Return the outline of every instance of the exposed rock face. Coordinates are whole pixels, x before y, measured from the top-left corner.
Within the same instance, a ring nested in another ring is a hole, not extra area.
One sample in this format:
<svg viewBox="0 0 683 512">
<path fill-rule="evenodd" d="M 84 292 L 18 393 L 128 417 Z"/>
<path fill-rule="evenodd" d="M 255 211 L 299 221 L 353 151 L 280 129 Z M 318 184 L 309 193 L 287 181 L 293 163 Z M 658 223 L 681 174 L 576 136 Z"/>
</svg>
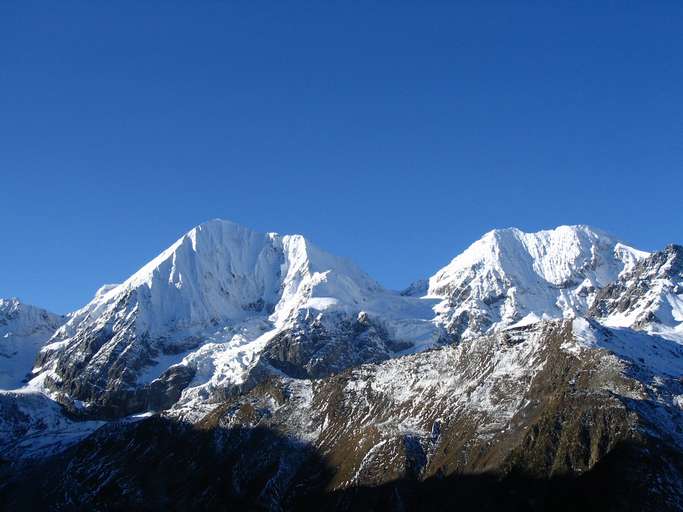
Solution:
<svg viewBox="0 0 683 512">
<path fill-rule="evenodd" d="M 43 345 L 66 320 L 64 316 L 54 314 L 42 309 L 22 303 L 17 299 L 0 299 L 0 389 L 11 389 L 21 387 L 28 379 L 38 354 Z"/>
<path fill-rule="evenodd" d="M 683 384 L 673 376 L 652 374 L 648 362 L 627 361 L 605 348 L 587 346 L 573 321 L 544 323 L 464 342 L 453 346 L 356 368 L 325 379 L 311 381 L 279 377 L 266 380 L 240 396 L 229 399 L 192 427 L 161 418 L 99 432 L 49 463 L 72 468 L 60 478 L 42 484 L 41 495 L 57 508 L 79 505 L 75 508 L 128 507 L 147 509 L 196 507 L 255 506 L 270 510 L 326 507 L 332 510 L 423 508 L 437 509 L 447 504 L 494 511 L 503 498 L 517 507 L 570 510 L 578 506 L 636 510 L 675 510 L 683 504 L 682 432 L 670 427 L 683 424 L 683 413 L 674 398 L 683 394 Z M 11 493 L 31 478 L 31 469 L 3 488 L 1 495 L 7 505 L 18 505 L 35 498 L 35 494 Z M 159 467 L 158 481 L 145 476 L 148 467 Z M 481 494 L 470 494 L 467 489 L 481 490 Z M 681 372 L 682 358 L 674 370 Z"/>
<path fill-rule="evenodd" d="M 402 350 L 410 348 L 411 344 L 394 341 L 381 324 L 370 319 L 365 313 L 361 312 L 356 318 L 340 317 L 332 322 L 323 322 L 319 319 L 298 323 L 294 328 L 281 332 L 271 340 L 262 355 L 262 360 L 294 377 L 307 378 L 323 377 L 363 363 L 381 361 Z"/>
</svg>

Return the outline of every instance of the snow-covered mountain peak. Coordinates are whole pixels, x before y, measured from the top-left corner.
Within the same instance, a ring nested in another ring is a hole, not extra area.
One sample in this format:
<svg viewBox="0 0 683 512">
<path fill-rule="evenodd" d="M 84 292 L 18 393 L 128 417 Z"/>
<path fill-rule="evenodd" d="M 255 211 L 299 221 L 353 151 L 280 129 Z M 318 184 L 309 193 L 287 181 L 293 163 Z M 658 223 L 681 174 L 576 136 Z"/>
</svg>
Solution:
<svg viewBox="0 0 683 512">
<path fill-rule="evenodd" d="M 79 325 L 84 319 L 94 320 L 116 308 L 121 312 L 122 302 L 136 302 L 127 309 L 130 314 L 134 309 L 138 331 L 154 336 L 173 330 L 216 324 L 232 323 L 254 315 L 274 314 L 273 320 L 280 324 L 298 307 L 304 306 L 309 298 L 321 298 L 314 305 L 320 306 L 357 301 L 362 295 L 379 291 L 381 287 L 351 262 L 320 250 L 300 235 L 284 235 L 257 232 L 229 221 L 215 219 L 193 228 L 121 284 L 101 288 L 91 303 L 74 314 L 69 326 Z"/>
<path fill-rule="evenodd" d="M 359 361 L 384 358 L 397 351 L 434 343 L 439 331 L 432 322 L 431 303 L 387 291 L 350 261 L 325 252 L 301 236 L 257 232 L 228 221 L 213 220 L 193 228 L 120 285 L 103 287 L 87 306 L 71 314 L 69 320 L 43 349 L 35 371 L 36 377 L 49 373 L 51 389 L 64 389 L 62 382 L 68 381 L 72 394 L 85 402 L 114 400 L 100 393 L 103 387 L 110 387 L 111 395 L 121 399 L 121 393 L 145 385 L 146 400 L 168 400 L 192 379 L 192 388 L 202 396 L 216 387 L 241 384 L 266 350 L 268 360 L 293 372 L 314 371 L 319 375 Z M 167 369 L 166 378 L 176 383 L 167 386 L 158 380 Z M 126 408 L 150 407 L 127 402 Z M 157 389 L 163 385 L 174 393 Z"/>
<path fill-rule="evenodd" d="M 82 401 L 114 408 L 111 414 L 120 414 L 119 400 L 127 412 L 203 401 L 218 389 L 240 386 L 267 367 L 294 376 L 322 376 L 361 363 L 418 351 L 442 342 L 470 338 L 493 331 L 533 323 L 539 320 L 586 314 L 599 291 L 636 267 L 647 255 L 596 229 L 581 225 L 529 233 L 514 228 L 491 230 L 429 279 L 400 294 L 386 290 L 349 260 L 325 252 L 300 235 L 261 233 L 228 221 L 213 220 L 193 228 L 121 284 L 102 287 L 88 305 L 74 313 L 43 349 L 34 374 L 48 377 L 46 386 Z"/>
<path fill-rule="evenodd" d="M 614 281 L 623 272 L 633 268 L 636 262 L 647 254 L 624 245 L 607 233 L 584 225 L 575 225 L 529 233 L 513 228 L 493 230 L 487 233 L 429 279 L 428 296 L 444 299 L 437 311 L 452 332 L 466 336 L 480 333 L 498 325 L 513 324 L 532 314 L 536 318 L 568 316 L 577 312 L 584 312 L 590 304 L 597 290 Z"/>
<path fill-rule="evenodd" d="M 533 502 L 565 505 L 567 495 L 553 475 L 559 471 L 572 482 L 566 493 L 580 494 L 573 482 L 587 481 L 601 497 L 595 502 L 592 495 L 576 509 L 596 503 L 634 503 L 614 474 L 624 467 L 625 486 L 652 488 L 655 505 L 680 504 L 683 389 L 683 246 L 672 246 L 653 254 L 639 251 L 596 229 L 582 225 L 529 233 L 513 228 L 490 231 L 428 280 L 417 281 L 402 293 L 387 291 L 349 260 L 326 253 L 301 236 L 257 232 L 218 218 L 193 228 L 122 283 L 102 286 L 88 305 L 64 318 L 10 299 L 0 299 L 0 387 L 26 386 L 0 393 L 0 454 L 9 484 L 0 487 L 0 500 L 19 510 L 41 504 L 68 507 L 83 497 L 107 495 L 83 505 L 92 508 L 135 508 L 141 499 L 153 507 L 168 502 L 168 492 L 146 484 L 145 471 L 170 460 L 190 469 L 170 478 L 184 489 L 173 503 L 197 504 L 197 496 L 210 496 L 204 508 L 220 508 L 225 488 L 236 489 L 236 506 L 251 503 L 279 509 L 290 504 L 328 503 L 305 488 L 330 489 L 332 502 L 354 510 L 350 497 L 419 509 L 423 498 L 410 498 L 423 481 L 427 493 L 451 492 L 462 480 L 476 507 L 481 505 L 480 484 L 467 476 L 495 472 L 505 501 L 519 485 L 520 471 L 551 482 Z M 53 487 L 50 482 L 35 493 L 35 475 L 60 475 L 64 467 L 81 468 Z M 595 475 L 606 474 L 616 497 L 606 499 Z M 377 500 L 355 489 L 389 490 Z M 533 501 L 522 494 L 512 505 L 526 506 Z M 177 425 L 177 421 L 199 423 L 199 428 Z M 458 496 L 447 503 L 468 505 Z M 29 347 L 26 358 L 14 348 Z M 319 476 L 331 474 L 329 484 Z"/>
<path fill-rule="evenodd" d="M 545 230 L 533 233 L 526 233 L 516 228 L 496 229 L 487 233 L 440 271 L 430 281 L 430 294 L 439 295 L 439 285 L 468 267 L 491 265 L 503 271 L 521 272 L 524 265 L 529 266 L 535 276 L 553 285 L 560 286 L 575 275 L 578 270 L 603 263 L 610 263 L 597 277 L 605 284 L 617 276 L 612 271 L 618 267 L 620 272 L 624 266 L 630 266 L 635 262 L 638 252 L 620 243 L 613 237 L 603 232 L 584 225 L 563 226 L 550 230 Z M 611 264 L 617 251 L 617 260 Z"/>
<path fill-rule="evenodd" d="M 18 298 L 14 297 L 8 298 L 0 298 L 0 315 L 6 316 L 11 314 L 14 312 L 18 311 L 22 304 Z"/>
</svg>

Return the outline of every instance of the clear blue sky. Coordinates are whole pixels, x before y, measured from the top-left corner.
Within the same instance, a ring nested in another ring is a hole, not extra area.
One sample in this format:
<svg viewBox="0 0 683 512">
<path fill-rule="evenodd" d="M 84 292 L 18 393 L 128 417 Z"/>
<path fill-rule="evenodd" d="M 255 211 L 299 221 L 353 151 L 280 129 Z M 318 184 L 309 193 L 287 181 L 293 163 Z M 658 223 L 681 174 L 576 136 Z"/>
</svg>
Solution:
<svg viewBox="0 0 683 512">
<path fill-rule="evenodd" d="M 2 236 L 0 251 L 0 296 L 14 296 L 62 313 L 85 304 L 102 283 L 121 281 L 195 224 L 219 216 L 264 231 L 304 234 L 322 248 L 350 257 L 384 284 L 397 289 L 439 268 L 490 228 L 516 226 L 529 231 L 575 222 L 598 226 L 643 249 L 653 250 L 683 237 L 683 2 L 572 2 L 416 2 L 34 2 L 23 0 L 0 3 L 0 197 Z"/>
</svg>

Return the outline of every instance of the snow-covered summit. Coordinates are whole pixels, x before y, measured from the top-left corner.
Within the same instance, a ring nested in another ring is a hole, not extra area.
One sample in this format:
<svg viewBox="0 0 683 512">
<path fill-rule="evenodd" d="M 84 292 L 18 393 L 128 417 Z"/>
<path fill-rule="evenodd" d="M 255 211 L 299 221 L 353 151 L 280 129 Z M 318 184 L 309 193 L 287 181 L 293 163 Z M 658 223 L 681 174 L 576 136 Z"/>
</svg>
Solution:
<svg viewBox="0 0 683 512">
<path fill-rule="evenodd" d="M 336 368 L 359 361 L 367 351 L 374 358 L 388 357 L 390 351 L 432 342 L 437 336 L 429 303 L 385 290 L 349 260 L 326 253 L 301 236 L 260 233 L 228 221 L 213 220 L 192 229 L 120 285 L 101 288 L 89 304 L 74 313 L 43 350 L 35 374 L 47 376 L 48 387 L 63 389 L 85 401 L 102 398 L 101 388 L 136 388 L 166 377 L 196 387 L 211 381 L 214 386 L 242 383 L 271 342 L 279 344 L 270 348 L 269 361 L 281 361 L 298 372 L 310 366 Z M 349 354 L 342 347 L 351 342 L 360 343 L 364 332 L 373 345 L 372 350 Z M 171 374 L 163 373 L 175 366 Z"/>
<path fill-rule="evenodd" d="M 493 230 L 487 233 L 429 279 L 428 296 L 441 299 L 437 312 L 450 331 L 461 336 L 477 335 L 490 329 L 523 321 L 568 316 L 586 311 L 598 290 L 612 282 L 623 272 L 627 272 L 647 254 L 627 246 L 606 233 L 584 225 L 576 225 L 530 233 L 514 228 Z"/>
<path fill-rule="evenodd" d="M 113 309 L 124 315 L 133 313 L 133 309 L 121 310 L 128 303 L 135 302 L 134 314 L 137 332 L 155 336 L 182 329 L 194 330 L 205 326 L 239 321 L 255 315 L 268 314 L 277 325 L 284 323 L 296 308 L 310 305 L 322 308 L 361 301 L 382 287 L 349 261 L 321 251 L 300 235 L 281 236 L 274 233 L 260 233 L 228 221 L 216 219 L 195 227 L 121 284 L 104 286 L 89 304 L 74 314 L 63 332 L 68 335 L 84 323 L 95 323 L 110 316 Z"/>
</svg>

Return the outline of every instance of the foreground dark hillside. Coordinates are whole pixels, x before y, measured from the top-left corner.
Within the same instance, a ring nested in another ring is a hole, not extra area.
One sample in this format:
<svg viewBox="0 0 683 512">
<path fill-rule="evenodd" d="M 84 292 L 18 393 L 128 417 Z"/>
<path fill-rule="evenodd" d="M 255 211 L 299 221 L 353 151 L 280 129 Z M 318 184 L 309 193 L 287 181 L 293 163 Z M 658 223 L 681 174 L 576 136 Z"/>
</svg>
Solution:
<svg viewBox="0 0 683 512">
<path fill-rule="evenodd" d="M 7 463 L 2 469 L 1 503 L 6 510 L 499 510 L 680 510 L 683 505 L 683 459 L 680 447 L 681 411 L 666 403 L 666 395 L 680 396 L 683 382 L 658 376 L 654 385 L 646 363 L 628 363 L 603 350 L 591 349 L 578 355 L 567 348 L 576 338 L 570 322 L 549 322 L 395 360 L 362 366 L 318 381 L 272 378 L 239 395 L 227 399 L 202 420 L 192 425 L 167 415 L 154 417 L 135 423 L 111 423 L 61 454 L 39 462 Z"/>
<path fill-rule="evenodd" d="M 294 443 L 267 429 L 201 430 L 191 429 L 167 420 L 152 419 L 113 435 L 95 437 L 64 454 L 9 477 L 5 469 L 0 497 L 3 510 L 390 510 L 568 510 L 635 511 L 680 510 L 680 498 L 670 494 L 683 477 L 680 455 L 657 443 L 619 442 L 587 472 L 541 477 L 527 471 L 523 459 L 495 472 L 436 475 L 423 480 L 413 477 L 405 477 L 377 485 L 366 485 L 336 490 L 328 489 L 336 471 L 310 446 Z"/>
</svg>

